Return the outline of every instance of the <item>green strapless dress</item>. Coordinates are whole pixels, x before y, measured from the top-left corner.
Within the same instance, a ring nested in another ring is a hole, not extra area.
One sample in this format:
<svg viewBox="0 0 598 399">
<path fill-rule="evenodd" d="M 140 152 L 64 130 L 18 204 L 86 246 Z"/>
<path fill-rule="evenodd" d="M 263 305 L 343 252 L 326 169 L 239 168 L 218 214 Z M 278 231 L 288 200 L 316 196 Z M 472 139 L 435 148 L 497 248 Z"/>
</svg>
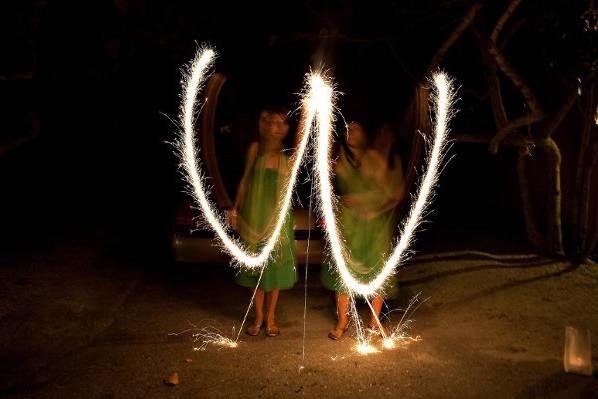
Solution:
<svg viewBox="0 0 598 399">
<path fill-rule="evenodd" d="M 256 159 L 248 176 L 246 184 L 246 191 L 241 203 L 239 215 L 240 219 L 240 235 L 250 251 L 258 252 L 270 236 L 281 188 L 281 172 L 286 169 L 288 162 L 288 157 L 281 153 L 279 163 L 284 163 L 284 167 L 276 169 L 265 167 L 265 156 L 259 155 Z M 278 243 L 270 259 L 265 266 L 259 285 L 264 291 L 279 289 L 283 290 L 292 288 L 297 281 L 298 275 L 295 266 L 295 245 L 293 225 L 295 220 L 291 209 L 285 219 Z M 242 286 L 253 288 L 257 285 L 260 273 L 260 268 L 252 270 L 241 270 L 235 277 L 236 283 Z"/>
<path fill-rule="evenodd" d="M 383 267 L 383 262 L 388 255 L 391 249 L 394 215 L 394 210 L 385 212 L 373 218 L 368 220 L 363 217 L 365 211 L 363 207 L 345 207 L 342 203 L 338 205 L 339 228 L 342 233 L 351 258 L 347 263 L 349 270 L 355 278 L 364 283 L 372 280 Z M 345 173 L 336 176 L 336 183 L 339 195 L 342 196 L 354 194 L 366 197 L 380 197 L 377 195 L 371 195 L 375 192 L 384 192 L 384 190 L 376 190 L 375 182 L 362 176 L 357 169 L 345 161 Z M 321 281 L 326 288 L 340 293 L 346 293 L 346 288 L 342 282 L 333 260 L 327 257 L 321 269 Z M 385 299 L 394 299 L 398 294 L 398 286 L 396 274 L 387 279 L 383 285 L 382 294 Z M 382 203 L 384 198 L 376 198 L 375 202 Z"/>
</svg>

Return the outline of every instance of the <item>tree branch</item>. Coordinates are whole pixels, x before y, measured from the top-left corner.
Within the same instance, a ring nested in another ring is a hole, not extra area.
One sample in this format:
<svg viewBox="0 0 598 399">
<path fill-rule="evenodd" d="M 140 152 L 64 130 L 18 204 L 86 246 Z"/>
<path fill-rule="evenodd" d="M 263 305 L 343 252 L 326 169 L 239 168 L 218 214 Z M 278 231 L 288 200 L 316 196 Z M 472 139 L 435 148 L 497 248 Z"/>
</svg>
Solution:
<svg viewBox="0 0 598 399">
<path fill-rule="evenodd" d="M 489 143 L 488 148 L 491 153 L 495 154 L 498 152 L 498 148 L 500 144 L 504 139 L 507 136 L 512 132 L 520 127 L 529 125 L 537 122 L 542 119 L 542 114 L 538 114 L 534 115 L 534 113 L 519 117 L 513 120 L 508 122 L 507 125 L 500 129 L 492 138 Z"/>
<path fill-rule="evenodd" d="M 411 72 L 401 58 L 390 40 L 385 40 L 386 43 L 395 60 L 400 67 L 411 80 L 413 83 L 417 83 L 417 79 L 416 78 Z"/>
<path fill-rule="evenodd" d="M 478 92 L 478 91 L 471 89 L 462 88 L 458 91 L 464 95 L 468 95 L 475 98 L 476 99 L 481 102 L 486 101 L 489 97 L 489 91 L 487 90 L 483 93 Z"/>
<path fill-rule="evenodd" d="M 503 139 L 514 130 L 520 127 L 540 121 L 545 116 L 535 95 L 527 84 L 515 69 L 508 61 L 497 47 L 490 41 L 488 41 L 488 51 L 494 58 L 498 66 L 501 70 L 511 81 L 514 85 L 522 94 L 531 111 L 528 115 L 517 118 L 509 122 L 497 132 L 495 136 L 490 143 L 489 148 L 490 152 L 495 153 L 498 151 L 498 146 Z"/>
<path fill-rule="evenodd" d="M 528 138 L 518 135 L 507 136 L 503 141 L 503 145 L 506 147 L 510 147 L 521 148 L 529 155 L 532 151 L 535 146 L 535 143 L 533 139 Z M 491 133 L 485 134 L 482 133 L 478 134 L 457 134 L 453 135 L 453 140 L 458 143 L 463 143 L 482 144 L 487 145 L 492 139 L 493 135 Z"/>
<path fill-rule="evenodd" d="M 573 86 L 567 94 L 563 102 L 557 112 L 547 121 L 540 134 L 542 138 L 549 138 L 554 132 L 562 122 L 579 96 L 578 91 L 579 90 L 577 86 Z M 584 81 L 588 82 L 592 82 L 594 77 L 594 72 L 592 72 L 587 78 L 583 79 L 580 85 Z"/>
<path fill-rule="evenodd" d="M 428 75 L 438 68 L 446 53 L 459 38 L 465 30 L 472 22 L 481 7 L 480 3 L 476 1 L 470 8 L 459 24 L 447 39 L 436 52 L 431 61 L 426 71 L 426 75 Z"/>
<path fill-rule="evenodd" d="M 511 26 L 511 27 L 505 34 L 497 45 L 499 49 L 503 50 L 506 45 L 509 41 L 519 29 L 527 23 L 528 19 L 528 17 L 527 16 L 520 19 L 515 23 Z"/>
<path fill-rule="evenodd" d="M 472 31 L 478 45 L 485 68 L 484 71 L 484 77 L 486 81 L 492 109 L 496 127 L 498 130 L 504 127 L 508 122 L 508 118 L 504 106 L 501 92 L 500 83 L 497 72 L 497 65 L 493 58 L 489 53 L 482 37 L 475 25 L 472 24 Z"/>
<path fill-rule="evenodd" d="M 510 79 L 517 89 L 521 92 L 525 99 L 533 114 L 543 116 L 543 112 L 535 95 L 527 83 L 523 79 L 514 67 L 510 63 L 499 49 L 492 42 L 488 42 L 489 46 L 488 51 L 493 56 L 502 72 Z"/>
<path fill-rule="evenodd" d="M 496 44 L 498 37 L 504 26 L 508 20 L 512 15 L 519 4 L 520 4 L 521 0 L 512 0 L 508 7 L 499 19 L 495 27 L 490 36 L 491 41 Z"/>
</svg>

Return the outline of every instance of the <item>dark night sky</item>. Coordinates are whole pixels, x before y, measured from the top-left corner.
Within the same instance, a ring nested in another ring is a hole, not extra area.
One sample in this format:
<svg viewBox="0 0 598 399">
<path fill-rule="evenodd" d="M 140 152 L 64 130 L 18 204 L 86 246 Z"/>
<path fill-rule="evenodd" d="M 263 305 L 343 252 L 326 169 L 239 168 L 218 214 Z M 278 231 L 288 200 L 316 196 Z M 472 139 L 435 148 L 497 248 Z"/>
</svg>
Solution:
<svg viewBox="0 0 598 399">
<path fill-rule="evenodd" d="M 107 224 L 123 231 L 166 231 L 172 219 L 172 210 L 181 185 L 168 141 L 172 140 L 175 128 L 165 115 L 176 116 L 181 66 L 191 58 L 198 43 L 210 43 L 221 53 L 216 69 L 229 77 L 221 114 L 232 121 L 253 118 L 259 107 L 270 102 L 293 106 L 307 67 L 321 61 L 330 68 L 344 94 L 340 104 L 346 116 L 366 117 L 375 122 L 401 120 L 416 81 L 421 80 L 427 63 L 467 10 L 467 1 L 322 2 L 318 1 L 256 3 L 159 1 L 67 2 L 48 0 L 4 5 L 2 15 L 3 76 L 33 72 L 34 80 L 0 81 L 8 116 L 4 132 L 25 132 L 32 111 L 40 118 L 40 139 L 0 160 L 8 195 L 3 199 L 5 218 L 28 235 L 32 224 L 46 230 L 78 223 Z M 513 153 L 506 151 L 491 157 L 480 145 L 455 145 L 455 157 L 443 174 L 435 218 L 449 225 L 498 226 L 508 231 L 521 231 L 516 194 L 512 193 Z M 515 20 L 527 19 L 509 48 L 509 55 L 550 106 L 586 52 L 580 36 L 580 10 L 587 6 L 585 1 L 546 2 L 538 0 L 526 2 L 517 12 Z M 475 97 L 484 90 L 480 56 L 471 33 L 467 32 L 450 51 L 442 65 L 461 85 L 460 112 L 453 129 L 462 134 L 494 131 L 488 105 Z M 489 1 L 475 26 L 486 33 L 508 1 Z M 522 102 L 517 93 L 506 90 L 512 112 L 521 112 Z M 340 38 L 335 41 L 322 38 L 336 33 Z"/>
</svg>

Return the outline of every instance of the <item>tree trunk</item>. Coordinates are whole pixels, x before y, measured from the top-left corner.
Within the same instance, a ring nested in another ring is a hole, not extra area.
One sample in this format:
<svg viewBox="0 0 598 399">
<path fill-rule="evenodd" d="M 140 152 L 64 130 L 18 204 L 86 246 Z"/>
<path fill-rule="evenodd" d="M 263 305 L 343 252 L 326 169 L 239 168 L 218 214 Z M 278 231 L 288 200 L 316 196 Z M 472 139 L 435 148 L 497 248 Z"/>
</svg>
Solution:
<svg viewBox="0 0 598 399">
<path fill-rule="evenodd" d="M 596 248 L 596 242 L 598 238 L 598 219 L 595 223 L 594 239 L 588 239 L 588 231 L 590 212 L 590 202 L 592 194 L 591 185 L 594 169 L 596 166 L 596 154 L 598 151 L 598 145 L 594 145 L 591 151 L 592 151 L 585 166 L 584 171 L 585 176 L 583 182 L 581 192 L 579 238 L 579 252 L 578 259 L 581 263 L 587 258 L 592 255 Z M 598 215 L 598 211 L 594 212 Z"/>
<path fill-rule="evenodd" d="M 519 149 L 517 164 L 517 170 L 520 196 L 527 234 L 531 242 L 538 248 L 552 255 L 560 256 L 564 256 L 562 240 L 561 213 L 561 181 L 560 177 L 561 165 L 561 156 L 559 148 L 553 140 L 549 138 L 538 141 L 537 148 L 542 150 L 547 156 L 547 161 L 549 165 L 548 182 L 548 208 L 546 226 L 546 233 L 542 234 L 538 227 L 532 199 L 529 190 L 530 184 L 527 177 L 526 166 L 529 158 L 524 148 Z"/>
<path fill-rule="evenodd" d="M 539 232 L 537 224 L 534 210 L 530 196 L 529 187 L 529 183 L 526 172 L 526 165 L 529 155 L 521 148 L 519 148 L 517 163 L 517 171 L 520 197 L 527 235 L 532 244 L 538 248 L 544 250 L 545 248 L 545 241 L 543 235 Z"/>
<path fill-rule="evenodd" d="M 588 240 L 588 231 L 590 212 L 590 202 L 592 194 L 591 185 L 593 175 L 593 171 L 597 161 L 598 141 L 596 138 L 591 146 L 591 132 L 595 129 L 596 123 L 594 119 L 595 106 L 594 101 L 594 83 L 592 80 L 586 99 L 585 111 L 583 115 L 584 119 L 579 157 L 576 174 L 574 204 L 574 221 L 577 225 L 574 230 L 575 244 L 575 254 L 578 261 L 583 262 L 587 257 L 591 255 L 595 248 L 595 242 L 591 239 Z M 598 237 L 598 224 L 595 233 Z"/>
<path fill-rule="evenodd" d="M 598 247 L 598 211 L 596 210 L 595 209 L 594 215 L 594 219 L 593 224 L 595 227 L 593 235 L 588 241 L 589 242 L 587 247 L 588 257 L 596 254 L 596 250 Z M 594 148 L 598 151 L 598 145 Z"/>
<path fill-rule="evenodd" d="M 565 255 L 562 242 L 561 209 L 562 196 L 561 189 L 561 154 L 559 149 L 555 142 L 550 138 L 539 141 L 539 148 L 542 148 L 548 156 L 549 166 L 549 175 L 548 173 L 549 183 L 548 191 L 549 199 L 549 204 L 546 237 L 547 235 L 546 243 L 550 253 L 561 256 Z"/>
</svg>

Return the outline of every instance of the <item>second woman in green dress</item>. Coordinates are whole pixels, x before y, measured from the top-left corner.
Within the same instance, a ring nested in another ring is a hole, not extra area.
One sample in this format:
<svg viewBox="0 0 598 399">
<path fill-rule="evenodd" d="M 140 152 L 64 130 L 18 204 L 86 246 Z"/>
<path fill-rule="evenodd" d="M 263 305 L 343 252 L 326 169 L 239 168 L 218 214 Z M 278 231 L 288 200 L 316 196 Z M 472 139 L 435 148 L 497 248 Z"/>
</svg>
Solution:
<svg viewBox="0 0 598 399">
<path fill-rule="evenodd" d="M 348 125 L 346 146 L 341 147 L 338 159 L 334 166 L 336 177 L 337 192 L 341 199 L 338 209 L 338 223 L 348 250 L 349 257 L 347 265 L 353 277 L 365 283 L 373 279 L 382 268 L 385 257 L 390 252 L 395 219 L 395 210 L 404 193 L 402 174 L 399 158 L 390 169 L 388 160 L 380 152 L 370 148 L 364 127 L 359 123 L 353 122 Z M 321 278 L 323 285 L 336 293 L 338 322 L 328 335 L 332 339 L 339 339 L 347 329 L 348 319 L 349 295 L 332 260 L 328 259 L 322 267 Z M 367 326 L 375 330 L 379 328 L 378 319 L 384 299 L 396 297 L 398 289 L 395 278 L 391 277 L 385 282 L 380 295 L 373 298 L 372 303 L 375 312 Z"/>
</svg>

